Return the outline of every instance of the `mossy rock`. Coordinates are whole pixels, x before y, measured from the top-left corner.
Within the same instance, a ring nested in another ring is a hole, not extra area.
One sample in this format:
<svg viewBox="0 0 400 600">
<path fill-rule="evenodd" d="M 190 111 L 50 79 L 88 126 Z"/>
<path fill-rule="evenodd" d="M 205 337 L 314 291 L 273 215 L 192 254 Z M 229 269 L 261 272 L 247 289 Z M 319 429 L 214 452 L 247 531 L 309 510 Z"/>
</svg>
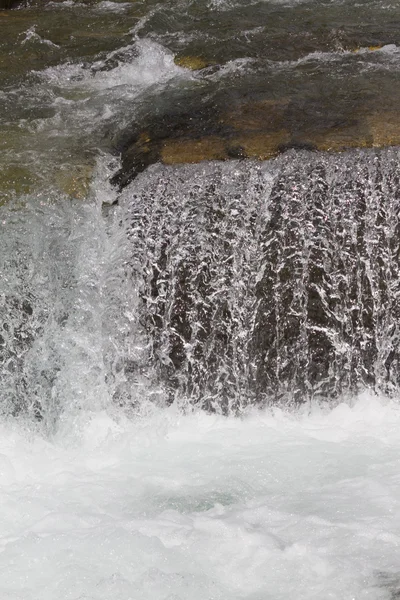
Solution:
<svg viewBox="0 0 400 600">
<path fill-rule="evenodd" d="M 181 67 L 189 69 L 195 71 L 204 69 L 215 64 L 199 56 L 187 56 L 183 55 L 181 56 L 177 55 L 174 59 L 175 64 Z"/>
</svg>

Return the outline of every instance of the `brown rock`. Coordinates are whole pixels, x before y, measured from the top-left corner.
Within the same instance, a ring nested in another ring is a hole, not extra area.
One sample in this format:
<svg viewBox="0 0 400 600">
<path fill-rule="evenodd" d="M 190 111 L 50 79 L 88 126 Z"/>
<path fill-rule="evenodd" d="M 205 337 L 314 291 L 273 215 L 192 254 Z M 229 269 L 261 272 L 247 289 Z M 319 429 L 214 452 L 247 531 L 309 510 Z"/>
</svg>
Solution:
<svg viewBox="0 0 400 600">
<path fill-rule="evenodd" d="M 243 150 L 242 157 L 255 158 L 261 160 L 265 160 L 274 157 L 280 152 L 282 148 L 290 143 L 290 136 L 288 131 L 282 130 L 268 133 L 257 133 L 244 135 L 234 139 L 231 144 L 232 147 L 234 143 Z"/>
<path fill-rule="evenodd" d="M 285 112 L 289 104 L 287 99 L 279 100 L 264 100 L 256 102 L 249 102 L 243 103 L 238 106 L 233 108 L 221 117 L 221 122 L 230 126 L 239 131 L 267 131 L 276 130 L 284 126 L 285 122 Z"/>
<path fill-rule="evenodd" d="M 174 59 L 175 64 L 181 67 L 189 69 L 194 71 L 203 69 L 214 64 L 216 64 L 206 60 L 199 56 L 181 56 L 177 55 Z"/>
<path fill-rule="evenodd" d="M 36 175 L 23 166 L 10 164 L 3 166 L 0 170 L 0 205 L 16 195 L 18 196 L 27 194 L 32 190 L 37 179 Z"/>
<path fill-rule="evenodd" d="M 377 114 L 373 114 L 367 117 L 367 121 L 369 128 L 371 139 L 371 145 L 376 147 L 400 145 L 400 112 L 384 112 Z"/>
<path fill-rule="evenodd" d="M 207 137 L 193 140 L 177 139 L 165 140 L 161 149 L 161 159 L 164 164 L 191 163 L 197 163 L 206 160 L 222 160 L 228 158 L 226 146 L 224 140 L 215 136 L 209 136 Z"/>
<path fill-rule="evenodd" d="M 382 49 L 383 45 L 370 45 L 372 46 L 362 47 L 358 47 L 352 50 L 353 53 L 357 53 L 365 51 L 369 51 L 373 52 Z"/>
<path fill-rule="evenodd" d="M 56 174 L 55 179 L 56 184 L 61 191 L 72 198 L 79 199 L 84 199 L 88 195 L 93 174 L 93 166 L 87 164 L 85 165 L 76 165 L 72 166 L 70 165 L 62 169 Z"/>
<path fill-rule="evenodd" d="M 122 148 L 122 168 L 112 180 L 122 187 L 128 183 L 149 165 L 159 161 L 165 164 L 196 163 L 207 160 L 225 160 L 235 158 L 254 158 L 260 160 L 269 159 L 290 148 L 338 152 L 357 147 L 379 147 L 400 144 L 400 114 L 395 110 L 376 113 L 372 107 L 358 106 L 349 114 L 337 115 L 332 111 L 325 115 L 323 106 L 317 105 L 315 113 L 312 104 L 305 107 L 285 99 L 277 100 L 265 99 L 239 103 L 227 110 L 216 106 L 204 105 L 196 109 L 162 115 L 151 121 Z"/>
<path fill-rule="evenodd" d="M 361 147 L 370 147 L 372 144 L 372 138 L 366 121 L 361 121 L 355 123 L 334 127 L 321 131 L 306 133 L 303 140 L 311 144 L 316 150 L 339 152 L 352 148 Z"/>
</svg>

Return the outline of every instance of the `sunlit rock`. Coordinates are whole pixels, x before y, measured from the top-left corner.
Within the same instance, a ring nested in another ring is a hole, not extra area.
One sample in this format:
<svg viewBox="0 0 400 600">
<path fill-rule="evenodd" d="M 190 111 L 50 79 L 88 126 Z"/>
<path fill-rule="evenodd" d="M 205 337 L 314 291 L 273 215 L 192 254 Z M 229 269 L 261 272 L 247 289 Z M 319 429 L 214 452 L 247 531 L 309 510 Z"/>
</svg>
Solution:
<svg viewBox="0 0 400 600">
<path fill-rule="evenodd" d="M 365 47 L 358 47 L 352 50 L 352 52 L 356 53 L 368 51 L 370 52 L 374 52 L 382 49 L 383 47 L 382 43 L 381 45 L 372 45 Z"/>
<path fill-rule="evenodd" d="M 373 112 L 367 107 L 357 106 L 346 114 L 336 115 L 333 109 L 325 116 L 324 105 L 317 102 L 304 107 L 286 98 L 276 100 L 268 99 L 233 103 L 231 107 L 209 106 L 192 107 L 194 112 L 177 110 L 151 118 L 141 127 L 134 128 L 131 136 L 127 134 L 121 147 L 122 155 L 122 168 L 112 180 L 122 187 L 151 164 L 158 162 L 169 164 L 196 163 L 209 160 L 226 160 L 234 158 L 255 158 L 264 161 L 292 148 L 339 152 L 354 148 L 382 147 L 400 144 L 399 114 L 395 111 Z"/>
<path fill-rule="evenodd" d="M 210 136 L 202 139 L 186 140 L 166 140 L 162 145 L 160 159 L 165 164 L 190 163 L 195 163 L 207 160 L 225 160 L 228 156 L 226 146 L 224 140 L 215 136 Z"/>
<path fill-rule="evenodd" d="M 283 130 L 273 132 L 256 134 L 258 133 L 248 133 L 233 139 L 230 147 L 230 151 L 228 157 L 233 158 L 241 157 L 254 158 L 260 160 L 265 160 L 274 157 L 287 147 L 290 143 L 290 136 L 288 131 Z M 233 153 L 235 147 L 242 149 L 242 153 L 238 156 Z"/>
<path fill-rule="evenodd" d="M 370 116 L 367 119 L 372 142 L 371 145 L 377 147 L 397 145 L 400 145 L 400 112 L 387 112 L 377 113 Z"/>
<path fill-rule="evenodd" d="M 203 58 L 199 56 L 187 56 L 183 55 L 181 56 L 177 55 L 174 59 L 175 64 L 182 67 L 195 71 L 203 69 L 211 65 L 212 63 Z"/>
</svg>

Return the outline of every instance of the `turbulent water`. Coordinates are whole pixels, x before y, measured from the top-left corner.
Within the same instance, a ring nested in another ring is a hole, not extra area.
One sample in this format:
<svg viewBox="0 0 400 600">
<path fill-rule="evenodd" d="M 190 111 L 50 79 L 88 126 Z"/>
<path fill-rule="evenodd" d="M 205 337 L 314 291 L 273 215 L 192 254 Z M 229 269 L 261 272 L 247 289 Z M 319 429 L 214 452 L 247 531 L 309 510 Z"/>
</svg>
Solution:
<svg viewBox="0 0 400 600">
<path fill-rule="evenodd" d="M 200 414 L 183 416 L 170 408 L 130 420 L 100 412 L 71 416 L 52 440 L 44 439 L 5 421 L 1 427 L 0 457 L 1 553 L 1 597 L 8 600 L 64 599 L 117 600 L 250 600 L 295 598 L 305 600 L 324 598 L 386 600 L 397 597 L 400 589 L 398 550 L 400 530 L 399 501 L 399 410 L 396 404 L 386 405 L 366 397 L 352 408 L 342 404 L 331 412 L 291 415 L 280 412 L 251 414 L 242 420 Z"/>
<path fill-rule="evenodd" d="M 0 13 L 0 275 L 0 598 L 6 600 L 312 600 L 393 600 L 400 596 L 399 377 L 399 149 L 351 151 L 338 156 L 294 149 L 267 163 L 241 160 L 172 167 L 155 164 L 120 191 L 109 183 L 119 167 L 118 140 L 129 125 L 208 98 L 220 107 L 241 97 L 291 102 L 293 123 L 300 111 L 304 118 L 340 126 L 341 115 L 387 111 L 394 124 L 398 101 L 398 7 L 390 2 L 244 2 L 240 0 L 107 2 L 33 2 L 18 10 Z M 201 56 L 207 67 L 195 73 L 177 64 L 179 56 Z"/>
</svg>

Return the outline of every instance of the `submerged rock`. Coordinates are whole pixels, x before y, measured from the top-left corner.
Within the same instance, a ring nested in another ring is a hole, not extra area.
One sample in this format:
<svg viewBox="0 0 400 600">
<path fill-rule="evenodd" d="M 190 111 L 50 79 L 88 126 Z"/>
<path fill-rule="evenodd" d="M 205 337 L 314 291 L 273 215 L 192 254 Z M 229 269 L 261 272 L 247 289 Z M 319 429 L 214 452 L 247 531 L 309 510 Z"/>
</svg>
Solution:
<svg viewBox="0 0 400 600">
<path fill-rule="evenodd" d="M 23 195 L 30 193 L 33 189 L 38 180 L 37 174 L 25 167 L 14 164 L 5 165 L 0 166 L 0 205 L 8 201 L 12 197 Z"/>
<path fill-rule="evenodd" d="M 84 199 L 88 195 L 93 175 L 93 165 L 87 164 L 82 164 L 80 165 L 67 165 L 58 171 L 55 176 L 55 182 L 60 191 L 72 198 L 79 199 Z"/>
<path fill-rule="evenodd" d="M 168 165 L 200 162 L 210 160 L 226 160 L 234 158 L 253 158 L 259 160 L 269 159 L 292 148 L 339 152 L 354 148 L 381 147 L 400 144 L 400 112 L 395 110 L 379 112 L 368 107 L 348 107 L 348 114 L 336 114 L 331 105 L 328 110 L 320 101 L 305 103 L 285 98 L 276 100 L 262 98 L 252 101 L 235 101 L 227 109 L 222 101 L 212 106 L 205 104 L 191 110 L 175 109 L 147 119 L 145 123 L 134 128 L 131 134 L 127 133 L 117 145 L 116 152 L 121 152 L 122 167 L 112 180 L 122 188 L 151 164 L 158 162 Z"/>
<path fill-rule="evenodd" d="M 400 143 L 400 116 L 398 111 L 386 112 L 372 114 L 367 117 L 367 121 L 370 134 L 371 135 L 372 145 L 376 147 L 399 145 Z"/>
</svg>

